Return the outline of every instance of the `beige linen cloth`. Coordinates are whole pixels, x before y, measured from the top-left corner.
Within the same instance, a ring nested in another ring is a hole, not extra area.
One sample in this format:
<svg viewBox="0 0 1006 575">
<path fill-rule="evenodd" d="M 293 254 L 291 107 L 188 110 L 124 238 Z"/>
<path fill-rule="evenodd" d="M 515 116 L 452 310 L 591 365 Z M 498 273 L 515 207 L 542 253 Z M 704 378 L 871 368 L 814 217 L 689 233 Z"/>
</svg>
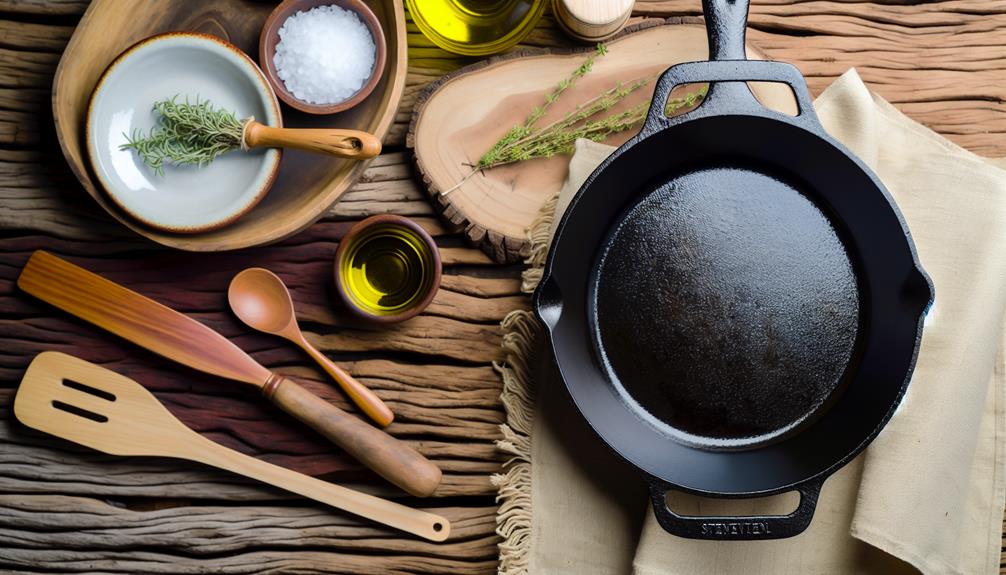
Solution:
<svg viewBox="0 0 1006 575">
<path fill-rule="evenodd" d="M 712 542 L 680 539 L 662 531 L 647 506 L 645 489 L 638 475 L 604 449 L 573 410 L 549 361 L 533 361 L 531 350 L 540 347 L 534 320 L 525 312 L 514 312 L 504 323 L 509 362 L 502 369 L 508 420 L 500 446 L 515 455 L 504 474 L 494 478 L 500 490 L 501 573 L 542 575 L 785 574 L 998 574 L 1003 513 L 1006 497 L 1006 359 L 1002 350 L 1006 293 L 1006 162 L 977 157 L 910 119 L 867 89 L 852 69 L 817 98 L 815 107 L 825 129 L 871 166 L 890 190 L 908 222 L 922 263 L 935 284 L 935 303 L 927 318 L 917 366 L 906 397 L 888 425 L 867 451 L 825 482 L 811 527 L 798 537 L 778 541 Z M 567 184 L 532 233 L 536 248 L 524 287 L 533 289 L 551 233 L 552 211 L 560 212 L 584 180 L 613 148 L 581 140 L 572 159 Z M 780 497 L 730 504 L 733 512 L 786 512 L 795 506 L 795 497 Z M 724 510 L 724 502 L 675 494 L 673 508 L 686 513 L 711 514 Z"/>
</svg>

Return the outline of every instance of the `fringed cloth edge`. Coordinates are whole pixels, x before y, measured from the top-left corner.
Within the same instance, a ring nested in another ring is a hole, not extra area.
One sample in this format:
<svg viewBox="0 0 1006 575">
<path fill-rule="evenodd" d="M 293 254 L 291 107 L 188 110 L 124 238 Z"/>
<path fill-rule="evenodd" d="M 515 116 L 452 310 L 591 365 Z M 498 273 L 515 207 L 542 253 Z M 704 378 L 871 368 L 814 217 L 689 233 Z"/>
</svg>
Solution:
<svg viewBox="0 0 1006 575">
<path fill-rule="evenodd" d="M 511 456 L 503 465 L 503 473 L 493 475 L 491 481 L 498 490 L 497 534 L 503 539 L 499 545 L 500 559 L 498 570 L 499 575 L 527 575 L 529 568 L 532 503 L 531 490 L 531 436 L 534 413 L 534 391 L 531 376 L 541 326 L 531 311 L 519 310 L 508 314 L 501 323 L 505 353 L 504 363 L 493 365 L 503 380 L 501 398 L 507 421 L 499 427 L 503 438 L 496 441 L 497 448 Z M 526 294 L 532 293 L 540 281 L 545 260 L 548 251 L 558 198 L 558 193 L 546 202 L 528 231 L 531 247 L 530 255 L 525 261 L 527 268 L 522 275 L 521 291 Z"/>
</svg>

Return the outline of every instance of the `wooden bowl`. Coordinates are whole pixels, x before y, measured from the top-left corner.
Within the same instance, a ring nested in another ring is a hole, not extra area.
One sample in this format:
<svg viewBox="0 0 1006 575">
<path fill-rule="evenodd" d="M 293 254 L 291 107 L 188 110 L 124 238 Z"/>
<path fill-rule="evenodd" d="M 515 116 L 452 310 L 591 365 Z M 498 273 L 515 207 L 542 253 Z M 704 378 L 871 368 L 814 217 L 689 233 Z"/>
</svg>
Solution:
<svg viewBox="0 0 1006 575">
<path fill-rule="evenodd" d="M 362 176 L 370 161 L 349 160 L 286 149 L 274 186 L 261 202 L 235 222 L 219 229 L 192 234 L 181 234 L 155 229 L 133 218 L 112 201 L 90 167 L 86 151 L 85 125 L 88 101 L 102 73 L 119 54 L 138 41 L 155 34 L 176 31 L 202 31 L 227 40 L 246 53 L 256 54 L 263 25 L 275 5 L 257 0 L 203 0 L 199 2 L 179 2 L 175 0 L 144 0 L 144 10 L 123 10 L 120 0 L 92 0 L 63 54 L 53 82 L 52 103 L 57 136 L 68 165 L 84 189 L 106 212 L 136 233 L 165 246 L 190 251 L 224 251 L 273 243 L 297 233 L 328 213 L 340 197 Z M 383 140 L 393 124 L 405 87 L 407 59 L 405 14 L 402 0 L 373 0 L 370 5 L 387 33 L 388 50 L 385 70 L 373 93 L 354 108 L 332 116 L 309 115 L 282 105 L 283 126 L 297 128 L 345 128 L 366 131 Z"/>
<path fill-rule="evenodd" d="M 337 113 L 352 108 L 364 100 L 374 89 L 381 77 L 386 59 L 386 42 L 381 24 L 371 9 L 360 0 L 284 0 L 273 11 L 267 19 L 261 31 L 259 43 L 259 63 L 269 82 L 281 100 L 295 109 L 308 113 L 321 115 Z M 283 80 L 279 78 L 274 62 L 274 56 L 279 40 L 279 31 L 288 18 L 300 11 L 307 11 L 317 7 L 334 5 L 356 13 L 367 26 L 375 42 L 376 54 L 374 68 L 368 81 L 349 99 L 333 104 L 314 104 L 298 99 L 287 89 Z"/>
</svg>

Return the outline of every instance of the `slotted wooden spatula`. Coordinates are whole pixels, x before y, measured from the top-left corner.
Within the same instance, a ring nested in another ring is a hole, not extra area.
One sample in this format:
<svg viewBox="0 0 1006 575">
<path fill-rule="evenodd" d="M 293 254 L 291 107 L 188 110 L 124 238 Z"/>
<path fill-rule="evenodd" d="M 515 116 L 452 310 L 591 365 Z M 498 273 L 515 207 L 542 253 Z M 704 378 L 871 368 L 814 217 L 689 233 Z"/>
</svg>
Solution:
<svg viewBox="0 0 1006 575">
<path fill-rule="evenodd" d="M 336 485 L 267 463 L 216 444 L 190 429 L 178 420 L 145 388 L 126 377 L 81 359 L 58 352 L 45 352 L 37 355 L 28 368 L 16 393 L 14 411 L 16 418 L 27 426 L 109 454 L 127 456 L 161 456 L 195 461 L 246 476 L 432 541 L 444 541 L 450 533 L 450 524 L 445 518 Z"/>
</svg>

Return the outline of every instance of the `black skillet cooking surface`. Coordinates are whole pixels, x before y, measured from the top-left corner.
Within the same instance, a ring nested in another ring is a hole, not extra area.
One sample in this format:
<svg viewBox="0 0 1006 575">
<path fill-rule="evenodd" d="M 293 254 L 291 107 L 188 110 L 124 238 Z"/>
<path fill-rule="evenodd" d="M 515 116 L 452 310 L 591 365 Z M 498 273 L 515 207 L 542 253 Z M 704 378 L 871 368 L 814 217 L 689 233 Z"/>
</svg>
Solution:
<svg viewBox="0 0 1006 575">
<path fill-rule="evenodd" d="M 858 330 L 859 304 L 856 280 L 848 254 L 829 219 L 794 186 L 760 173 L 731 166 L 689 172 L 658 188 L 629 210 L 617 225 L 601 257 L 595 301 L 600 348 L 629 395 L 655 417 L 683 434 L 682 439 L 713 445 L 735 445 L 764 440 L 787 431 L 810 418 L 840 385 L 853 351 Z"/>
<path fill-rule="evenodd" d="M 793 536 L 808 527 L 823 480 L 865 448 L 891 416 L 909 383 L 932 290 L 898 209 L 876 176 L 858 159 L 824 132 L 814 113 L 804 80 L 794 67 L 781 63 L 743 60 L 747 0 L 703 0 L 713 61 L 678 65 L 666 71 L 657 84 L 650 113 L 639 135 L 614 152 L 582 186 L 559 224 L 535 299 L 535 309 L 548 329 L 551 346 L 566 388 L 588 423 L 608 446 L 643 472 L 649 480 L 656 517 L 665 530 L 681 536 L 711 539 L 766 539 Z M 752 517 L 694 517 L 677 515 L 665 503 L 669 488 L 717 497 L 753 497 L 797 489 L 801 495 L 799 507 L 789 515 Z M 793 117 L 762 108 L 744 81 L 784 82 L 793 89 L 800 111 Z M 709 81 L 711 87 L 700 108 L 670 120 L 662 112 L 674 86 Z"/>
</svg>

